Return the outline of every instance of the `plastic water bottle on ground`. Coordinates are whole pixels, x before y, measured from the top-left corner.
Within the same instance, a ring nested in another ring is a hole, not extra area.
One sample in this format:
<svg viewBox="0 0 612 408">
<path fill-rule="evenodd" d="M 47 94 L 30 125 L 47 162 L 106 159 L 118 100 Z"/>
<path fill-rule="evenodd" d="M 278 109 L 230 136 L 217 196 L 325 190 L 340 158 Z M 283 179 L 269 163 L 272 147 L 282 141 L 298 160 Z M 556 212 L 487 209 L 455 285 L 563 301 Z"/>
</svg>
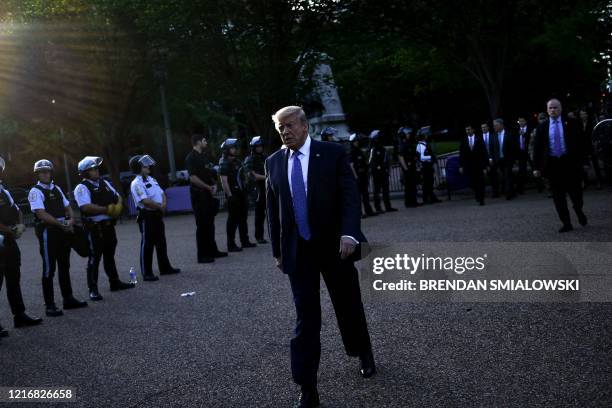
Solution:
<svg viewBox="0 0 612 408">
<path fill-rule="evenodd" d="M 136 284 L 137 282 L 137 274 L 134 267 L 131 267 L 129 272 L 130 278 L 130 283 Z"/>
</svg>

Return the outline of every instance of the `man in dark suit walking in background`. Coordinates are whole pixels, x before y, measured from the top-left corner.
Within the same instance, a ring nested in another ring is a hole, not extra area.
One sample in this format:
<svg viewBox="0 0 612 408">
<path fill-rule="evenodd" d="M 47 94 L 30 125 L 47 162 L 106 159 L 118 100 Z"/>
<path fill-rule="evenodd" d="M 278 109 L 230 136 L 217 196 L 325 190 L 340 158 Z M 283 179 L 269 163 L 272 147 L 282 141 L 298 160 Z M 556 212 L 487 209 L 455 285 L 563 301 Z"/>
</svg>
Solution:
<svg viewBox="0 0 612 408">
<path fill-rule="evenodd" d="M 579 126 L 575 121 L 565 120 L 561 117 L 562 109 L 561 101 L 552 98 L 547 104 L 549 119 L 539 124 L 534 141 L 534 177 L 543 176 L 549 180 L 550 185 L 556 210 L 563 224 L 559 232 L 567 232 L 573 229 L 567 204 L 566 193 L 570 197 L 579 222 L 583 226 L 587 226 L 587 219 L 583 211 L 582 174 L 582 167 L 586 153 L 585 144 L 585 138 L 581 136 Z"/>
<path fill-rule="evenodd" d="M 271 243 L 277 267 L 288 275 L 293 295 L 297 317 L 295 335 L 291 341 L 291 368 L 294 381 L 302 387 L 297 407 L 318 407 L 317 375 L 320 357 L 321 308 L 320 303 L 320 273 L 322 274 L 333 304 L 345 349 L 348 355 L 360 358 L 360 373 L 365 379 L 375 374 L 375 365 L 360 292 L 358 274 L 353 262 L 359 256 L 360 246 L 366 240 L 360 229 L 360 203 L 355 179 L 351 171 L 344 148 L 338 144 L 322 142 L 311 139 L 308 133 L 309 125 L 303 110 L 296 106 L 287 106 L 272 116 L 285 148 L 273 153 L 266 161 L 266 179 L 267 205 Z"/>
<path fill-rule="evenodd" d="M 520 195 L 524 193 L 524 187 L 527 181 L 527 167 L 528 163 L 533 169 L 533 165 L 529 153 L 530 137 L 532 129 L 528 125 L 526 118 L 522 116 L 519 116 L 517 121 L 518 127 L 517 156 L 519 171 L 517 181 L 517 191 Z"/>
<path fill-rule="evenodd" d="M 513 166 L 516 160 L 518 148 L 517 138 L 507 129 L 505 128 L 503 119 L 498 118 L 493 121 L 494 133 L 491 139 L 491 158 L 496 168 L 501 174 L 501 180 L 502 190 L 505 195 L 507 200 L 510 200 L 516 196 L 514 184 L 513 170 Z"/>
<path fill-rule="evenodd" d="M 468 178 L 470 186 L 474 191 L 476 200 L 481 206 L 484 205 L 485 185 L 485 176 L 488 159 L 486 148 L 483 139 L 475 135 L 473 126 L 469 125 L 465 126 L 466 136 L 462 140 L 460 146 L 460 154 L 459 158 L 460 164 L 460 173 L 466 175 Z"/>
</svg>

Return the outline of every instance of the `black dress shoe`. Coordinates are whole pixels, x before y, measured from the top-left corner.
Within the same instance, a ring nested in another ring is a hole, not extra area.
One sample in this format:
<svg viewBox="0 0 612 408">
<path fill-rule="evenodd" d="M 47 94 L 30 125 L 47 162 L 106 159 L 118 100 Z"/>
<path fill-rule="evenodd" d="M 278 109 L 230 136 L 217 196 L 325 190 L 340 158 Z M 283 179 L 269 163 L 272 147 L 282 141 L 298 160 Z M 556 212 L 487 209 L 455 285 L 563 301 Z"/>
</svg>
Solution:
<svg viewBox="0 0 612 408">
<path fill-rule="evenodd" d="M 256 244 L 249 241 L 245 242 L 242 242 L 241 244 L 242 248 L 252 248 L 257 246 Z"/>
<path fill-rule="evenodd" d="M 360 356 L 360 371 L 359 369 L 360 375 L 364 378 L 369 378 L 373 376 L 376 372 L 375 364 L 373 355 L 371 350 L 366 353 Z"/>
<path fill-rule="evenodd" d="M 110 287 L 110 291 L 114 292 L 115 291 L 125 290 L 130 289 L 135 287 L 135 284 L 131 282 L 126 282 L 119 281 L 111 283 Z"/>
<path fill-rule="evenodd" d="M 398 211 L 398 209 L 390 207 L 386 209 L 386 212 L 394 212 Z"/>
<path fill-rule="evenodd" d="M 70 297 L 65 299 L 64 298 L 63 307 L 66 310 L 75 309 L 87 307 L 87 302 L 78 300 L 73 297 Z"/>
<path fill-rule="evenodd" d="M 202 264 L 207 263 L 211 263 L 215 262 L 215 258 L 211 257 L 199 257 L 198 259 L 198 263 Z"/>
<path fill-rule="evenodd" d="M 228 252 L 241 252 L 242 250 L 242 248 L 235 245 L 228 245 Z"/>
<path fill-rule="evenodd" d="M 42 323 L 42 318 L 34 318 L 29 316 L 25 313 L 20 313 L 22 314 L 16 315 L 14 317 L 14 327 L 17 328 L 30 326 L 34 326 L 38 325 Z"/>
<path fill-rule="evenodd" d="M 227 257 L 228 255 L 228 253 L 226 252 L 217 251 L 213 256 L 215 258 Z"/>
<path fill-rule="evenodd" d="M 56 317 L 63 316 L 63 312 L 62 310 L 57 308 L 56 305 L 48 305 L 46 308 L 46 316 L 51 317 Z"/>
<path fill-rule="evenodd" d="M 90 291 L 89 295 L 89 299 L 92 301 L 96 302 L 97 301 L 102 301 L 103 299 L 103 298 L 96 289 L 95 291 Z"/>
<path fill-rule="evenodd" d="M 257 244 L 267 244 L 268 242 L 268 241 L 262 238 L 263 239 L 259 239 L 255 240 L 257 241 Z"/>
<path fill-rule="evenodd" d="M 579 222 L 581 226 L 586 226 L 588 222 L 587 219 L 586 215 L 582 212 L 578 212 L 577 215 Z"/>
<path fill-rule="evenodd" d="M 148 282 L 158 281 L 159 279 L 159 277 L 153 274 L 145 274 L 147 275 L 143 275 L 143 281 L 150 281 Z"/>
<path fill-rule="evenodd" d="M 1 326 L 0 327 L 0 338 L 4 337 L 8 337 L 9 336 L 9 332 Z"/>
<path fill-rule="evenodd" d="M 295 406 L 297 408 L 307 408 L 318 407 L 320 404 L 319 395 L 316 387 L 310 388 L 302 387 L 298 402 Z"/>
<path fill-rule="evenodd" d="M 563 233 L 568 232 L 573 230 L 573 228 L 571 224 L 565 224 L 567 225 L 563 225 L 559 230 L 559 233 Z"/>
<path fill-rule="evenodd" d="M 160 271 L 160 275 L 166 275 L 177 274 L 181 272 L 182 271 L 178 268 L 171 268 L 169 269 L 164 271 Z"/>
</svg>

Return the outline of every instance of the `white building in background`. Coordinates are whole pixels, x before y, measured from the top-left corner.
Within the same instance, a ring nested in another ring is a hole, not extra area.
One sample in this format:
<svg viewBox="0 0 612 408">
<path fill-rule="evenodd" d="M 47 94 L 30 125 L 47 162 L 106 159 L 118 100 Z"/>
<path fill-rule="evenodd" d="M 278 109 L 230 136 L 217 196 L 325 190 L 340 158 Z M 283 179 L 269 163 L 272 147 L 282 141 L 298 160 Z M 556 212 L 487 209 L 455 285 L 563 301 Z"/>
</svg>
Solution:
<svg viewBox="0 0 612 408">
<path fill-rule="evenodd" d="M 342 140 L 348 140 L 350 132 L 346 122 L 346 118 L 334 79 L 330 65 L 326 62 L 322 62 L 316 66 L 313 74 L 313 78 L 315 86 L 312 93 L 313 102 L 319 102 L 319 106 L 320 110 L 316 112 L 307 112 L 310 125 L 310 134 L 314 136 L 318 139 L 321 131 L 327 127 L 333 127 L 338 131 L 336 137 Z"/>
</svg>

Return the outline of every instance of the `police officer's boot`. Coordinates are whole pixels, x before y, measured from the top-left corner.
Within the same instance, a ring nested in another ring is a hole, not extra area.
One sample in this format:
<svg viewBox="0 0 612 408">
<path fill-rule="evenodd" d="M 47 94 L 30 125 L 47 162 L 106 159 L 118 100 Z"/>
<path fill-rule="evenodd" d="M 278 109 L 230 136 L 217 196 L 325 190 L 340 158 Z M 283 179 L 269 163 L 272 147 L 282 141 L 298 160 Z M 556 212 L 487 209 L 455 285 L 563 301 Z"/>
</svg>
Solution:
<svg viewBox="0 0 612 408">
<path fill-rule="evenodd" d="M 87 307 L 87 302 L 78 300 L 72 296 L 71 297 L 65 298 L 63 304 L 64 309 L 66 310 L 82 308 Z"/>
<path fill-rule="evenodd" d="M 63 312 L 62 310 L 57 308 L 55 304 L 50 304 L 46 306 L 46 316 L 51 317 L 56 317 L 63 316 Z"/>
<path fill-rule="evenodd" d="M 40 325 L 38 324 L 42 323 L 42 319 L 40 318 L 35 318 L 28 316 L 25 312 L 14 316 L 14 327 L 16 328 Z"/>
<path fill-rule="evenodd" d="M 89 297 L 91 301 L 99 301 L 103 300 L 103 297 L 100 295 L 97 287 L 91 287 L 89 293 Z"/>
<path fill-rule="evenodd" d="M 123 290 L 130 289 L 135 287 L 135 284 L 130 282 L 131 283 L 123 282 L 119 280 L 116 281 L 111 283 L 110 286 L 110 290 L 111 292 Z"/>
</svg>

